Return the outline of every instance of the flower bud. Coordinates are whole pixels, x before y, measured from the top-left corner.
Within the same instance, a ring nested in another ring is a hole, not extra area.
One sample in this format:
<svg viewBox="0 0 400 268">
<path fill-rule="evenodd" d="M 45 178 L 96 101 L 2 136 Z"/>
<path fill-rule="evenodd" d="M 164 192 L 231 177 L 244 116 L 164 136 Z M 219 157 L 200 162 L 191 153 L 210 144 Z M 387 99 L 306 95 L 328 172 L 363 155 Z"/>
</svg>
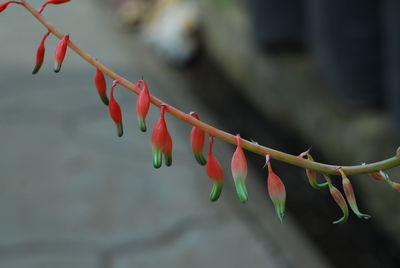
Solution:
<svg viewBox="0 0 400 268">
<path fill-rule="evenodd" d="M 166 165 L 170 166 L 172 162 L 172 140 L 167 128 L 164 113 L 165 115 L 166 104 L 162 104 L 160 110 L 160 118 L 154 127 L 152 135 L 152 148 L 153 166 L 156 168 L 160 168 L 162 164 L 162 154 L 164 154 Z"/>
<path fill-rule="evenodd" d="M 207 161 L 203 155 L 203 149 L 205 141 L 205 132 L 200 129 L 196 127 L 193 127 L 190 134 L 190 140 L 192 148 L 193 153 L 196 160 L 200 165 L 205 165 Z M 195 112 L 191 112 L 190 115 L 198 120 L 200 120 L 198 116 Z"/>
<path fill-rule="evenodd" d="M 213 143 L 213 138 L 214 137 L 210 136 L 209 141 L 209 147 L 208 160 L 206 164 L 206 172 L 208 177 L 212 180 L 213 180 L 213 186 L 212 190 L 210 194 L 210 201 L 214 201 L 218 200 L 223 188 L 224 178 L 224 172 L 221 165 L 220 164 L 216 158 L 214 157 L 212 149 Z"/>
<path fill-rule="evenodd" d="M 306 169 L 306 174 L 309 182 L 312 187 L 319 190 L 329 185 L 328 184 L 327 182 L 319 184 L 317 181 L 317 175 L 316 171 L 308 169 Z M 304 152 L 299 155 L 300 158 L 306 158 L 309 160 L 314 162 L 314 160 L 310 153 L 309 152 L 310 149 Z"/>
<path fill-rule="evenodd" d="M 57 5 L 65 3 L 70 1 L 72 0 L 50 0 L 46 2 L 40 7 L 41 8 L 37 11 L 40 13 L 42 13 L 44 9 L 48 4 L 52 4 Z"/>
<path fill-rule="evenodd" d="M 234 180 L 237 193 L 238 196 L 241 202 L 244 203 L 248 200 L 248 192 L 245 183 L 248 171 L 246 157 L 245 159 L 245 155 L 241 146 L 241 141 L 240 134 L 236 136 L 237 147 L 233 155 L 231 162 L 231 169 Z"/>
<path fill-rule="evenodd" d="M 122 114 L 121 109 L 114 97 L 114 90 L 116 86 L 118 83 L 119 82 L 115 80 L 111 88 L 110 98 L 108 107 L 110 116 L 114 122 L 115 124 L 117 129 L 117 133 L 118 137 L 120 137 L 124 134 L 123 133 Z"/>
<path fill-rule="evenodd" d="M 368 174 L 371 176 L 375 179 L 379 181 L 386 182 L 389 186 L 395 190 L 396 190 L 400 192 L 400 184 L 392 181 L 389 177 L 389 175 L 385 172 L 381 170 L 379 171 Z"/>
<path fill-rule="evenodd" d="M 56 48 L 54 57 L 55 59 L 54 71 L 57 73 L 60 71 L 63 61 L 65 57 L 68 45 L 69 39 L 69 35 L 64 35 L 64 36 L 58 43 Z"/>
<path fill-rule="evenodd" d="M 365 214 L 364 214 L 359 211 L 355 197 L 354 191 L 350 181 L 342 169 L 339 169 L 339 171 L 342 177 L 342 183 L 345 194 L 350 206 L 352 210 L 359 218 L 368 219 L 372 216 Z"/>
<path fill-rule="evenodd" d="M 104 74 L 98 69 L 96 69 L 96 72 L 94 78 L 94 83 L 98 93 L 102 101 L 106 106 L 109 104 L 109 100 L 107 96 L 107 89 L 106 80 Z"/>
<path fill-rule="evenodd" d="M 0 13 L 5 10 L 8 6 L 8 5 L 12 3 L 16 4 L 20 4 L 19 2 L 15 1 L 6 1 L 8 2 L 0 3 Z"/>
<path fill-rule="evenodd" d="M 340 224 L 346 222 L 348 218 L 349 214 L 349 212 L 347 204 L 343 196 L 339 190 L 335 187 L 333 186 L 331 181 L 328 175 L 324 175 L 328 183 L 329 189 L 331 194 L 333 198 L 340 208 L 342 210 L 343 216 L 339 219 L 333 222 L 333 224 Z"/>
<path fill-rule="evenodd" d="M 32 74 L 36 74 L 40 69 L 42 65 L 44 60 L 45 50 L 45 41 L 49 35 L 50 33 L 51 32 L 47 32 L 43 37 L 37 49 L 36 58 L 36 63 L 34 68 L 32 72 Z"/>
<path fill-rule="evenodd" d="M 266 160 L 268 168 L 268 177 L 267 181 L 268 191 L 270 197 L 274 205 L 276 214 L 280 222 L 282 223 L 284 215 L 285 210 L 286 196 L 286 192 L 285 187 L 279 176 L 275 174 L 271 166 L 270 162 L 269 155 L 267 155 Z"/>
<path fill-rule="evenodd" d="M 136 106 L 137 120 L 139 125 L 139 129 L 144 132 L 147 130 L 146 124 L 145 123 L 145 119 L 149 110 L 150 104 L 150 96 L 147 84 L 144 80 L 139 80 L 137 84 L 138 87 L 143 84 L 143 88 L 139 94 L 137 99 Z"/>
<path fill-rule="evenodd" d="M 368 174 L 372 177 L 377 180 L 383 182 L 387 182 L 385 181 L 389 180 L 389 176 L 383 171 L 382 170 Z"/>
</svg>

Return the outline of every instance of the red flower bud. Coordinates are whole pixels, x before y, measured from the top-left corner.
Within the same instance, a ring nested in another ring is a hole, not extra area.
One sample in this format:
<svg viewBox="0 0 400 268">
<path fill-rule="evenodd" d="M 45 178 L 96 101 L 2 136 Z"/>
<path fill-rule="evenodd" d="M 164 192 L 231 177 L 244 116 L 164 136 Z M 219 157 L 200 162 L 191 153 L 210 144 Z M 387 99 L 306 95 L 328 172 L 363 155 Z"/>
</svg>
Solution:
<svg viewBox="0 0 400 268">
<path fill-rule="evenodd" d="M 16 4 L 20 4 L 19 2 L 15 1 L 6 1 L 8 2 L 1 3 L 0 6 L 0 13 L 5 10 L 8 6 L 8 5 L 12 3 Z"/>
<path fill-rule="evenodd" d="M 190 134 L 190 140 L 194 156 L 197 161 L 200 165 L 205 165 L 206 163 L 207 162 L 202 153 L 205 141 L 205 132 L 200 129 L 196 127 L 193 127 Z M 191 112 L 190 115 L 198 120 L 200 120 L 198 116 L 195 112 Z"/>
<path fill-rule="evenodd" d="M 392 181 L 389 177 L 389 175 L 385 172 L 381 170 L 379 171 L 368 174 L 371 176 L 375 179 L 379 181 L 385 182 L 390 185 L 389 186 L 395 190 L 399 191 L 400 193 L 400 184 Z"/>
<path fill-rule="evenodd" d="M 52 4 L 56 5 L 65 3 L 70 1 L 72 0 L 50 0 L 46 2 L 40 7 L 41 8 L 37 11 L 40 13 L 42 13 L 44 9 L 48 4 Z"/>
<path fill-rule="evenodd" d="M 104 74 L 98 69 L 96 69 L 96 72 L 94 78 L 94 83 L 98 93 L 102 101 L 105 105 L 107 105 L 109 104 L 109 100 L 107 96 L 107 89 L 106 80 Z"/>
<path fill-rule="evenodd" d="M 387 182 L 385 181 L 389 180 L 389 176 L 383 171 L 382 170 L 368 174 L 371 176 L 375 179 L 382 182 Z"/>
<path fill-rule="evenodd" d="M 285 187 L 279 176 L 275 174 L 271 166 L 270 162 L 269 155 L 267 155 L 266 158 L 268 169 L 268 177 L 267 182 L 269 195 L 274 205 L 276 214 L 280 222 L 282 223 L 285 210 L 286 196 L 286 192 Z"/>
<path fill-rule="evenodd" d="M 64 58 L 66 54 L 67 49 L 69 40 L 69 35 L 64 35 L 62 39 L 58 42 L 55 52 L 55 56 L 54 54 L 55 60 L 54 70 L 57 74 L 60 71 Z"/>
<path fill-rule="evenodd" d="M 335 187 L 333 186 L 331 181 L 328 175 L 324 175 L 328 183 L 329 189 L 331 194 L 335 201 L 338 205 L 342 211 L 343 215 L 341 218 L 333 222 L 333 224 L 337 224 L 346 222 L 348 218 L 349 214 L 349 212 L 347 204 L 343 196 L 339 190 Z"/>
<path fill-rule="evenodd" d="M 239 134 L 236 137 L 237 146 L 236 150 L 233 155 L 231 162 L 231 169 L 234 180 L 237 193 L 238 196 L 241 202 L 244 203 L 248 200 L 248 192 L 245 183 L 248 171 L 246 158 L 240 143 L 241 143 L 241 139 Z"/>
<path fill-rule="evenodd" d="M 345 194 L 350 206 L 352 210 L 359 218 L 368 219 L 372 216 L 365 214 L 364 214 L 359 211 L 355 197 L 354 191 L 350 181 L 342 169 L 339 169 L 339 171 L 342 177 L 342 183 Z"/>
<path fill-rule="evenodd" d="M 213 145 L 213 138 L 211 135 L 209 138 L 209 147 L 208 160 L 206 164 L 206 172 L 208 177 L 212 180 L 213 180 L 213 186 L 212 190 L 210 194 L 210 201 L 214 201 L 218 200 L 223 188 L 224 178 L 224 172 L 221 165 L 218 161 L 213 155 L 212 147 Z"/>
<path fill-rule="evenodd" d="M 149 110 L 150 104 L 150 96 L 147 84 L 145 81 L 141 80 L 137 81 L 137 86 L 140 87 L 140 85 L 143 85 L 143 88 L 139 94 L 136 104 L 136 108 L 137 118 L 139 126 L 139 129 L 144 132 L 147 130 L 145 119 Z"/>
<path fill-rule="evenodd" d="M 162 153 L 164 153 L 165 160 L 167 166 L 170 166 L 172 162 L 172 140 L 167 128 L 164 115 L 165 114 L 166 104 L 162 104 L 160 110 L 160 118 L 154 127 L 152 135 L 152 146 L 153 166 L 156 168 L 160 168 L 162 164 Z"/>
<path fill-rule="evenodd" d="M 115 80 L 111 88 L 110 98 L 108 107 L 110 116 L 114 122 L 116 126 L 117 130 L 117 134 L 119 138 L 120 137 L 124 134 L 123 133 L 122 114 L 120 106 L 117 102 L 114 97 L 114 90 L 116 86 L 118 83 L 119 82 Z"/>
<path fill-rule="evenodd" d="M 317 181 L 317 175 L 316 171 L 308 169 L 306 169 L 306 174 L 309 182 L 312 187 L 319 190 L 329 185 L 328 184 L 327 182 L 319 184 Z M 306 158 L 309 160 L 314 162 L 314 160 L 310 153 L 309 154 L 310 149 L 300 154 L 298 157 L 302 158 Z"/>
<path fill-rule="evenodd" d="M 37 49 L 36 58 L 36 64 L 32 72 L 32 74 L 36 74 L 40 69 L 42 65 L 44 60 L 45 50 L 45 41 L 49 35 L 50 33 L 51 32 L 47 32 L 43 37 Z"/>
</svg>

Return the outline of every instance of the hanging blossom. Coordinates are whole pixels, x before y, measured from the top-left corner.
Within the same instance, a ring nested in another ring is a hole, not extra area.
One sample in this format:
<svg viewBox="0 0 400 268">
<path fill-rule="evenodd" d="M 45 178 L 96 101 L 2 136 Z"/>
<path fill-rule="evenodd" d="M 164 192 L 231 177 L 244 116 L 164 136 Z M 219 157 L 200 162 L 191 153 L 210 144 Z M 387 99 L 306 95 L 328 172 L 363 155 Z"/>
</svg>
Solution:
<svg viewBox="0 0 400 268">
<path fill-rule="evenodd" d="M 202 130 L 196 127 L 192 127 L 192 129 L 190 133 L 190 140 L 192 148 L 193 153 L 196 160 L 200 165 L 205 165 L 207 161 L 203 155 L 203 149 L 205 141 L 205 132 Z M 198 120 L 200 120 L 198 115 L 194 112 L 190 112 L 190 115 Z"/>
<path fill-rule="evenodd" d="M 170 166 L 172 163 L 172 139 L 168 131 L 165 119 L 165 110 L 168 105 L 162 104 L 160 108 L 160 118 L 154 127 L 152 135 L 152 150 L 153 166 L 156 168 L 160 168 L 162 164 L 162 154 L 164 154 L 165 161 L 167 166 Z"/>
<path fill-rule="evenodd" d="M 149 110 L 150 104 L 150 96 L 147 84 L 144 80 L 139 80 L 136 85 L 139 87 L 143 84 L 143 87 L 140 92 L 137 99 L 136 106 L 137 122 L 138 120 L 139 129 L 144 132 L 147 130 L 145 119 Z"/>
<path fill-rule="evenodd" d="M 284 215 L 285 210 L 286 198 L 286 192 L 285 187 L 283 183 L 279 177 L 273 170 L 271 166 L 270 159 L 269 155 L 266 155 L 266 164 L 268 168 L 268 180 L 267 178 L 268 192 L 270 197 L 274 205 L 276 214 L 280 222 L 282 223 Z"/>
<path fill-rule="evenodd" d="M 34 68 L 32 72 L 32 74 L 36 74 L 40 69 L 43 63 L 45 54 L 45 41 L 49 35 L 50 33 L 50 31 L 48 31 L 43 37 L 37 49 L 36 56 L 36 63 Z"/>
<path fill-rule="evenodd" d="M 349 212 L 347 204 L 344 197 L 338 189 L 332 185 L 332 182 L 328 175 L 324 174 L 324 176 L 328 184 L 328 185 L 331 195 L 342 211 L 343 215 L 341 218 L 333 222 L 333 224 L 340 224 L 346 222 L 348 218 L 349 214 Z"/>
<path fill-rule="evenodd" d="M 323 183 L 318 183 L 317 180 L 317 175 L 316 171 L 308 169 L 306 169 L 306 174 L 309 182 L 312 187 L 318 190 L 319 190 L 327 186 L 328 186 L 328 184 L 327 182 Z M 314 160 L 309 151 L 310 151 L 311 148 L 306 151 L 302 153 L 297 157 L 302 158 L 306 158 L 306 159 L 311 161 L 314 162 Z"/>
<path fill-rule="evenodd" d="M 115 99 L 114 94 L 114 90 L 119 81 L 115 80 L 111 88 L 109 104 L 108 106 L 109 110 L 110 117 L 111 117 L 115 124 L 117 129 L 117 133 L 118 137 L 122 137 L 123 133 L 122 114 L 120 106 Z"/>
<path fill-rule="evenodd" d="M 106 106 L 109 105 L 109 100 L 107 96 L 107 86 L 105 77 L 103 73 L 98 69 L 97 68 L 95 74 L 94 79 L 94 83 L 98 93 L 102 101 Z"/>
<path fill-rule="evenodd" d="M 219 198 L 223 188 L 224 180 L 224 172 L 222 166 L 214 156 L 213 153 L 213 143 L 214 137 L 210 135 L 209 140 L 209 146 L 208 159 L 206 165 L 206 172 L 208 176 L 212 181 L 213 179 L 213 186 L 212 190 L 210 194 L 210 199 L 211 201 L 215 201 Z"/>
<path fill-rule="evenodd" d="M 245 156 L 245 155 L 241 146 L 241 139 L 239 133 L 236 137 L 236 139 L 237 147 L 233 155 L 231 162 L 231 167 L 232 175 L 234 179 L 237 194 L 241 202 L 244 203 L 249 200 L 248 199 L 248 192 L 245 183 L 248 171 L 247 162 Z"/>
<path fill-rule="evenodd" d="M 359 218 L 368 219 L 372 216 L 365 214 L 364 214 L 359 211 L 357 203 L 355 197 L 354 191 L 350 181 L 342 169 L 340 167 L 339 171 L 341 175 L 342 179 L 342 183 L 343 189 L 345 193 L 347 199 L 352 210 Z"/>
<path fill-rule="evenodd" d="M 55 59 L 54 70 L 57 74 L 60 70 L 65 57 L 68 45 L 69 39 L 69 34 L 63 36 L 63 37 L 58 43 L 56 47 L 54 58 Z"/>
</svg>

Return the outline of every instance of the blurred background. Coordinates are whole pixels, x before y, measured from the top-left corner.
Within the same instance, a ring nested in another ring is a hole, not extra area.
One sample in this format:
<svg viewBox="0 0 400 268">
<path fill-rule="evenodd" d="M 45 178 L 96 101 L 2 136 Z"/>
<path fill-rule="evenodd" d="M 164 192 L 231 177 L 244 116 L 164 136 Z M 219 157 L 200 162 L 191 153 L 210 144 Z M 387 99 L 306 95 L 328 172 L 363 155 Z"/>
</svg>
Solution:
<svg viewBox="0 0 400 268">
<path fill-rule="evenodd" d="M 219 202 L 211 203 L 208 198 L 212 183 L 192 156 L 188 138 L 190 127 L 167 115 L 168 126 L 174 141 L 173 166 L 156 170 L 151 165 L 150 131 L 143 134 L 136 128 L 135 95 L 119 87 L 115 95 L 122 108 L 125 136 L 117 139 L 115 128 L 93 85 L 94 69 L 69 50 L 60 74 L 52 72 L 53 52 L 57 40 L 51 36 L 46 42 L 46 60 L 39 73 L 32 77 L 36 49 L 46 30 L 20 6 L 10 5 L 0 16 L 0 107 L 1 143 L 0 169 L 0 268 L 65 267 L 73 268 L 190 267 L 399 267 L 400 215 L 399 194 L 385 184 L 364 176 L 352 177 L 361 212 L 372 214 L 371 220 L 362 220 L 351 214 L 345 225 L 332 225 L 342 215 L 327 190 L 317 191 L 309 186 L 304 170 L 274 161 L 273 167 L 285 183 L 287 192 L 287 210 L 283 224 L 278 223 L 267 192 L 264 159 L 247 153 L 249 165 L 248 187 L 250 194 L 249 202 L 243 205 L 236 196 L 230 173 L 230 159 L 235 147 L 216 140 L 214 152 L 225 169 L 225 187 Z M 372 1 L 264 0 L 89 0 L 69 2 L 61 6 L 48 6 L 43 14 L 46 18 L 86 51 L 115 71 L 134 82 L 144 77 L 153 94 L 184 111 L 197 111 L 201 119 L 231 133 L 238 133 L 261 144 L 296 155 L 313 145 L 312 154 L 317 161 L 346 165 L 374 162 L 393 156 L 400 143 L 400 2 L 395 0 Z M 152 106 L 147 121 L 150 130 L 158 118 L 158 110 Z M 393 179 L 400 178 L 399 168 L 388 172 Z"/>
</svg>

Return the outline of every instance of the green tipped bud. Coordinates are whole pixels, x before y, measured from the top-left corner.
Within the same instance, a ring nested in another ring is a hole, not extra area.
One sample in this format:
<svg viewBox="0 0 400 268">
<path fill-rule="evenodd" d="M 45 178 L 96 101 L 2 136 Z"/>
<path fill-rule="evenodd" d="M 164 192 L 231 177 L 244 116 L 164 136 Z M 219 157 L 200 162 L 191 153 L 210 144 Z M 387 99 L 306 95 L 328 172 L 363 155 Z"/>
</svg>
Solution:
<svg viewBox="0 0 400 268">
<path fill-rule="evenodd" d="M 212 190 L 210 194 L 210 201 L 212 201 L 213 202 L 218 200 L 221 194 L 223 187 L 223 180 L 221 181 L 215 181 L 213 182 L 213 186 Z"/>
<path fill-rule="evenodd" d="M 202 153 L 203 152 L 193 152 L 194 154 L 194 156 L 197 162 L 201 165 L 206 165 L 207 162 L 205 158 Z"/>
<path fill-rule="evenodd" d="M 235 181 L 235 185 L 237 193 L 238 196 L 241 202 L 244 203 L 248 201 L 248 192 L 246 187 L 245 180 L 240 179 L 236 179 Z"/>
<path fill-rule="evenodd" d="M 165 162 L 166 166 L 171 166 L 172 164 L 172 155 L 170 155 L 164 154 Z"/>
<path fill-rule="evenodd" d="M 328 184 L 327 182 L 323 183 L 318 183 L 317 180 L 317 175 L 316 171 L 308 169 L 306 169 L 306 174 L 309 182 L 311 186 L 315 189 L 319 190 L 327 186 L 328 186 Z M 309 152 L 311 148 L 306 151 L 302 153 L 297 157 L 302 158 L 306 158 L 309 160 L 314 162 L 314 160 L 310 153 Z"/>
<path fill-rule="evenodd" d="M 339 169 L 340 173 L 342 177 L 342 183 L 345 194 L 349 204 L 352 210 L 359 218 L 368 219 L 372 216 L 365 214 L 364 214 L 359 211 L 354 192 L 353 188 L 350 181 L 342 169 Z"/>
<path fill-rule="evenodd" d="M 115 126 L 116 124 L 117 133 L 118 137 L 122 137 L 123 135 L 123 127 L 122 123 L 116 123 Z"/>
<path fill-rule="evenodd" d="M 100 97 L 104 105 L 108 106 L 109 104 L 109 100 L 107 96 L 105 95 L 104 95 L 100 96 Z"/>
<path fill-rule="evenodd" d="M 152 153 L 153 167 L 156 168 L 160 168 L 162 164 L 162 151 L 159 149 L 153 147 L 152 149 Z"/>
<path fill-rule="evenodd" d="M 284 212 L 285 212 L 286 196 L 286 190 L 284 185 L 282 181 L 279 177 L 273 170 L 270 161 L 270 156 L 266 154 L 266 162 L 268 169 L 268 176 L 267 180 L 268 192 L 275 209 L 276 214 L 278 218 L 281 223 L 283 222 Z"/>
<path fill-rule="evenodd" d="M 341 218 L 333 222 L 333 224 L 341 224 L 347 221 L 349 214 L 349 212 L 347 204 L 343 196 L 339 190 L 335 187 L 333 186 L 329 177 L 327 176 L 329 175 L 324 175 L 328 183 L 329 189 L 331 194 L 335 201 L 338 205 L 342 211 L 343 215 Z"/>
<path fill-rule="evenodd" d="M 142 132 L 146 132 L 147 130 L 146 124 L 145 123 L 145 119 L 143 117 L 139 116 L 137 116 L 137 120 L 138 122 L 139 128 Z"/>
</svg>

